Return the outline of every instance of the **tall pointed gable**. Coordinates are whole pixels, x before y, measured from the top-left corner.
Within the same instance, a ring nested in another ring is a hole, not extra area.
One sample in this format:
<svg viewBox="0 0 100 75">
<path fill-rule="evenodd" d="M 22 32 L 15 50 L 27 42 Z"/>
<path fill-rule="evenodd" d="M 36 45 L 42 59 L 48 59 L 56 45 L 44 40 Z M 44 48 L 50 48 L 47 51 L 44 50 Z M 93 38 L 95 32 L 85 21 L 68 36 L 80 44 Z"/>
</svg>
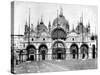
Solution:
<svg viewBox="0 0 100 75">
<path fill-rule="evenodd" d="M 85 33 L 86 32 L 86 28 L 84 27 L 83 20 L 83 12 L 80 18 L 80 20 L 76 28 L 77 33 L 81 34 L 79 33 Z"/>
</svg>

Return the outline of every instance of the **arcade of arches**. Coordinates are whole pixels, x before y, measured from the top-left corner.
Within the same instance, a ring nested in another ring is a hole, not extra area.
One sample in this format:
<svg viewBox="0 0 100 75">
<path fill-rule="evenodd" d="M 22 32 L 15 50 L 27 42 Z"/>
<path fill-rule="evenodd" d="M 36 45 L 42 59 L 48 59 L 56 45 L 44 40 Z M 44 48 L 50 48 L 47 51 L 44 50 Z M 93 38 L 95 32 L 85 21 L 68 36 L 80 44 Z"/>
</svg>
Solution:
<svg viewBox="0 0 100 75">
<path fill-rule="evenodd" d="M 29 45 L 26 50 L 27 50 L 27 58 L 28 56 L 27 60 L 33 61 L 36 60 L 38 54 L 39 58 L 42 58 L 40 59 L 45 60 L 46 55 L 48 50 L 47 46 L 45 44 L 41 44 L 39 47 L 38 52 L 39 54 L 36 53 L 37 50 L 34 45 Z"/>
<path fill-rule="evenodd" d="M 40 60 L 50 60 L 48 57 L 49 55 L 51 55 L 51 60 L 62 60 L 66 60 L 67 58 L 68 53 L 66 53 L 68 48 L 67 49 L 64 43 L 65 42 L 59 41 L 55 41 L 52 46 L 52 50 L 51 54 L 49 54 L 48 50 L 49 52 L 49 50 L 46 44 L 41 44 L 38 49 L 38 51 L 34 45 L 30 45 L 26 48 L 27 54 L 26 52 L 27 60 L 25 61 L 37 61 L 38 58 L 38 62 Z M 71 59 L 80 59 L 80 53 L 81 55 L 81 59 L 88 59 L 89 53 L 89 48 L 87 44 L 82 44 L 79 49 L 78 45 L 76 43 L 72 43 L 69 49 L 70 53 L 69 54 L 71 55 Z M 95 46 L 96 45 L 92 45 L 92 57 L 94 60 L 97 56 Z M 23 52 L 21 49 L 20 54 L 20 60 L 23 60 L 22 55 L 23 57 Z"/>
<path fill-rule="evenodd" d="M 59 27 L 60 28 L 56 28 L 51 32 L 51 36 L 52 40 L 53 40 L 55 41 L 52 46 L 51 49 L 52 49 L 51 51 L 51 55 L 49 52 L 48 45 L 47 47 L 46 43 L 41 43 L 39 47 L 38 48 L 37 50 L 36 47 L 33 45 L 31 45 L 27 46 L 26 50 L 27 60 L 29 61 L 44 60 L 51 60 L 49 59 L 56 60 L 65 60 L 67 57 L 67 53 L 66 53 L 68 49 L 66 45 L 67 44 L 63 42 L 66 38 L 67 34 L 66 31 Z M 69 52 L 70 50 L 69 54 L 71 55 L 72 59 L 79 59 L 79 58 L 81 54 L 81 59 L 83 59 L 88 58 L 89 54 L 89 46 L 85 43 L 81 43 L 83 44 L 79 47 L 76 43 L 73 43 L 70 45 Z M 94 60 L 97 56 L 95 55 L 97 55 L 96 52 L 96 48 L 94 44 L 92 47 L 92 57 Z M 21 51 L 20 54 L 20 58 L 22 59 L 21 55 L 22 57 L 23 55 L 23 51 Z M 60 38 L 60 42 L 59 40 Z M 48 58 L 49 57 L 51 58 Z"/>
</svg>

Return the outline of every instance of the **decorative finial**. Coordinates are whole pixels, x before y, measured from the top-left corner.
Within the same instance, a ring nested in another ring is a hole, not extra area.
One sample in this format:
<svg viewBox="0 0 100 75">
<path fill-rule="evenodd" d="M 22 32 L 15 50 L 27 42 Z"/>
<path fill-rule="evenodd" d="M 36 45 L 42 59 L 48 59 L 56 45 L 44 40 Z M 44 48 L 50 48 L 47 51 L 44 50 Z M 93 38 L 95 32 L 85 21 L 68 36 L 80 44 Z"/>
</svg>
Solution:
<svg viewBox="0 0 100 75">
<path fill-rule="evenodd" d="M 82 14 L 80 18 L 80 22 L 83 23 L 83 11 Z"/>
<path fill-rule="evenodd" d="M 41 17 L 41 21 L 43 24 L 43 14 Z"/>
<path fill-rule="evenodd" d="M 72 31 L 74 32 L 75 30 L 74 29 L 74 25 L 73 23 L 73 27 Z"/>
<path fill-rule="evenodd" d="M 57 10 L 57 19 L 58 17 L 58 8 Z"/>
<path fill-rule="evenodd" d="M 37 22 L 37 25 L 39 25 L 39 19 Z"/>
<path fill-rule="evenodd" d="M 27 19 L 25 24 L 26 26 L 27 24 Z"/>
<path fill-rule="evenodd" d="M 90 28 L 90 22 L 88 20 L 88 25 Z"/>
<path fill-rule="evenodd" d="M 63 15 L 63 10 L 61 6 L 60 7 L 60 15 Z"/>
</svg>

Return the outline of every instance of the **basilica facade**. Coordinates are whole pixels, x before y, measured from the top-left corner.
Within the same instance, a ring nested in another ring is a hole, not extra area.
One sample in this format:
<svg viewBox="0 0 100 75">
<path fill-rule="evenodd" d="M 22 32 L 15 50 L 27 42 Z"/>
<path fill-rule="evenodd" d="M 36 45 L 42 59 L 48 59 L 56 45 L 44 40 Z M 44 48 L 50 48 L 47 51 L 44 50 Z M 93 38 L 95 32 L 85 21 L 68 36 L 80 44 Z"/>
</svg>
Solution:
<svg viewBox="0 0 100 75">
<path fill-rule="evenodd" d="M 34 61 L 51 60 L 72 60 L 77 59 L 75 60 L 84 59 L 96 59 L 97 57 L 97 35 L 90 32 L 91 30 L 90 23 L 89 23 L 86 25 L 83 24 L 83 18 L 81 17 L 79 22 L 78 23 L 76 28 L 74 28 L 74 24 L 72 30 L 70 30 L 70 26 L 68 20 L 67 21 L 64 15 L 62 10 L 61 12 L 60 10 L 60 14 L 53 20 L 53 23 L 49 22 L 48 21 L 48 25 L 45 25 L 44 20 L 43 22 L 42 16 L 40 21 L 38 21 L 36 27 L 34 27 L 34 25 L 26 22 L 24 30 L 24 35 L 12 35 L 12 38 L 15 40 L 12 40 L 12 49 L 15 62 L 16 61 L 24 62 L 29 61 Z"/>
</svg>

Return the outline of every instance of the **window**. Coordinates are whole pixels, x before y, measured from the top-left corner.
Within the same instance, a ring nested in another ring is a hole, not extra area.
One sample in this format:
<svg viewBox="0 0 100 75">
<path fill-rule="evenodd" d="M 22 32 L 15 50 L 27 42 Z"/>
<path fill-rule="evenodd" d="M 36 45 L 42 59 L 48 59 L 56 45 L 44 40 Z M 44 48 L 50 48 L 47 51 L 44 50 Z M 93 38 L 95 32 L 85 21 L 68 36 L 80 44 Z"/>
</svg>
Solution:
<svg viewBox="0 0 100 75">
<path fill-rule="evenodd" d="M 92 35 L 91 40 L 95 40 L 95 37 L 93 36 Z"/>
<path fill-rule="evenodd" d="M 34 41 L 34 39 L 32 37 L 32 41 Z"/>
<path fill-rule="evenodd" d="M 71 39 L 74 41 L 74 38 Z"/>
<path fill-rule="evenodd" d="M 43 41 L 45 41 L 45 38 L 43 38 Z"/>
</svg>

